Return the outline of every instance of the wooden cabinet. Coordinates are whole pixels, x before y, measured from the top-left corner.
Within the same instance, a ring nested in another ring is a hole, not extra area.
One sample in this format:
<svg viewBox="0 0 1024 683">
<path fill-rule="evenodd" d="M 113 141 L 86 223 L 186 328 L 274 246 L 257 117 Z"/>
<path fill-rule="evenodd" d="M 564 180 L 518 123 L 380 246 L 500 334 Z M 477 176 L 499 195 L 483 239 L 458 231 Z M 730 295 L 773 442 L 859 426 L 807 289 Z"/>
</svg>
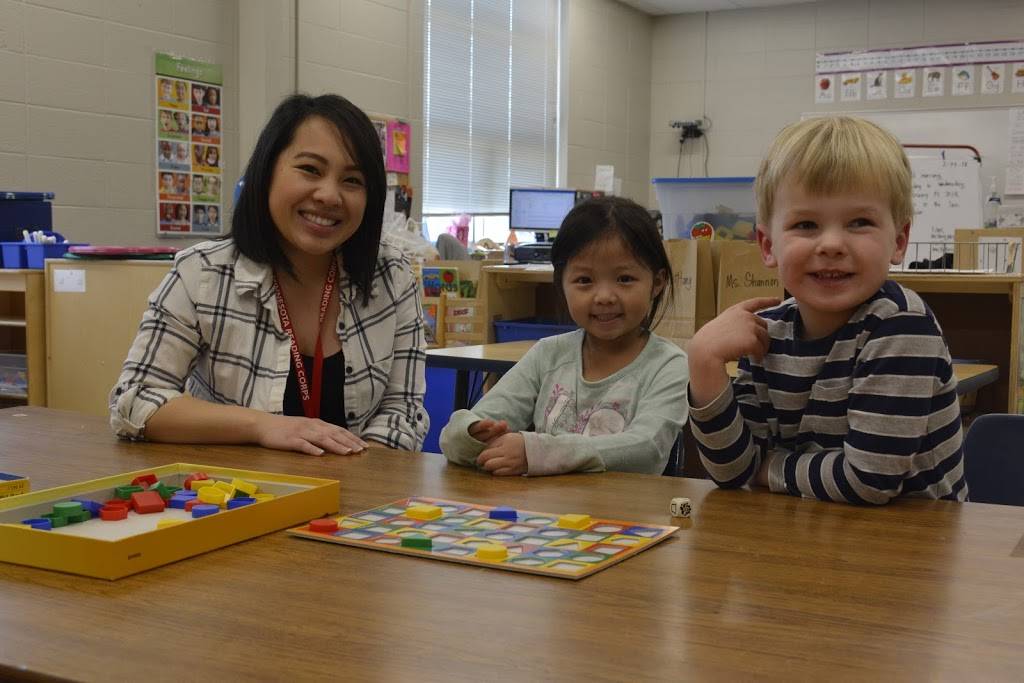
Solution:
<svg viewBox="0 0 1024 683">
<path fill-rule="evenodd" d="M 136 333 L 149 296 L 173 265 L 171 261 L 114 260 L 104 261 L 85 261 L 47 260 L 46 265 L 46 336 L 48 389 L 46 402 L 49 407 L 100 415 L 108 414 L 107 397 L 120 372 L 121 367 Z M 63 283 L 58 291 L 55 287 L 56 278 Z"/>
<path fill-rule="evenodd" d="M 0 390 L 0 407 L 23 404 L 38 406 L 46 406 L 47 382 L 45 355 L 45 304 L 43 271 L 23 269 L 0 269 L 0 353 L 11 359 L 12 365 L 24 366 L 27 382 L 27 390 Z M 15 375 L 15 371 L 8 370 L 8 374 Z"/>
</svg>

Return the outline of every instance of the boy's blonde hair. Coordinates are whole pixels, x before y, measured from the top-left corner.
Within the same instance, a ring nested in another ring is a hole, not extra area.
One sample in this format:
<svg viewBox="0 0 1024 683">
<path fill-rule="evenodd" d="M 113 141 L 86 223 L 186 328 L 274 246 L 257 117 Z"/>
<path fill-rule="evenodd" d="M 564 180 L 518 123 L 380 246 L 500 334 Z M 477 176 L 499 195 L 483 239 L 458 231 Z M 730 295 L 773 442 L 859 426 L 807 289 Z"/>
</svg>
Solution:
<svg viewBox="0 0 1024 683">
<path fill-rule="evenodd" d="M 887 198 L 897 229 L 910 222 L 913 215 L 911 168 L 902 147 L 892 134 L 875 124 L 866 120 L 847 116 L 830 116 L 810 119 L 787 126 L 776 137 L 760 166 L 755 185 L 759 223 L 768 224 L 771 219 L 776 194 L 781 184 L 790 179 L 799 183 L 810 193 L 816 195 L 830 195 L 854 191 L 876 193 Z"/>
</svg>

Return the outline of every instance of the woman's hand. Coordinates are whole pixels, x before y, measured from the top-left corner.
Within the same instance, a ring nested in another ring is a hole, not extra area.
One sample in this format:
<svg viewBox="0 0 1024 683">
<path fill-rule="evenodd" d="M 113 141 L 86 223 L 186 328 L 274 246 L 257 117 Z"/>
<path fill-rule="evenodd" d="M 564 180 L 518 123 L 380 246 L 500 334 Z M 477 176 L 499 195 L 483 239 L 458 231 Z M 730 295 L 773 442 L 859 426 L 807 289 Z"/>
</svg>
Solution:
<svg viewBox="0 0 1024 683">
<path fill-rule="evenodd" d="M 526 474 L 528 467 L 524 437 L 518 431 L 501 435 L 489 443 L 488 447 L 480 453 L 477 459 L 477 464 L 483 469 L 497 476 L 512 476 Z"/>
<path fill-rule="evenodd" d="M 264 414 L 256 426 L 256 440 L 259 445 L 268 448 L 294 451 L 310 455 L 322 455 L 326 453 L 346 455 L 363 451 L 368 447 L 366 443 L 344 428 L 321 420 L 303 417 Z"/>
</svg>

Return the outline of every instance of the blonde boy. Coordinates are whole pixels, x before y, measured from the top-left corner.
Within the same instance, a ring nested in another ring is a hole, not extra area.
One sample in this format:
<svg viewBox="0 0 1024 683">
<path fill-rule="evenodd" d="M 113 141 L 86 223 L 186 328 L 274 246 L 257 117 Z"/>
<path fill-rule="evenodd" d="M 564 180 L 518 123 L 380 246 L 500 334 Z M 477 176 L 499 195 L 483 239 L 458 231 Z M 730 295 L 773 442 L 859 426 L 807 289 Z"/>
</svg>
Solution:
<svg viewBox="0 0 1024 683">
<path fill-rule="evenodd" d="M 907 247 L 912 211 L 910 166 L 901 146 L 890 134 L 870 122 L 848 117 L 818 118 L 791 125 L 779 134 L 761 165 L 755 185 L 758 204 L 758 240 L 765 265 L 777 268 L 790 300 L 755 299 L 733 306 L 699 330 L 689 346 L 691 420 L 704 466 L 719 486 L 768 485 L 773 492 L 858 504 L 883 504 L 900 494 L 965 501 L 967 492 L 961 448 L 960 414 L 950 356 L 937 321 L 917 294 L 887 279 L 889 265 L 901 263 Z M 725 362 L 739 359 L 739 375 L 730 384 Z"/>
</svg>

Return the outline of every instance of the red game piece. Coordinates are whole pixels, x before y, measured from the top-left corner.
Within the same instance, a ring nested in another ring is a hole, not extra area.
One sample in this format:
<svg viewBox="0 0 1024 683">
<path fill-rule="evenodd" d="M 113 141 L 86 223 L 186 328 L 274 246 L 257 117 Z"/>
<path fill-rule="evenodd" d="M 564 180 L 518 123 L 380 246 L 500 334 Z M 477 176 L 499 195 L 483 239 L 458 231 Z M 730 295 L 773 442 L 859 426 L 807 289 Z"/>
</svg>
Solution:
<svg viewBox="0 0 1024 683">
<path fill-rule="evenodd" d="M 312 520 L 309 524 L 310 531 L 325 533 L 332 533 L 338 530 L 338 524 L 337 519 L 329 518 Z"/>
<path fill-rule="evenodd" d="M 153 473 L 149 473 L 147 474 L 138 476 L 131 481 L 131 485 L 138 485 L 147 488 L 157 483 L 158 479 Z"/>
<path fill-rule="evenodd" d="M 105 505 L 100 509 L 99 514 L 101 520 L 108 521 L 115 521 L 127 519 L 128 509 L 126 506 L 121 506 Z"/>
<path fill-rule="evenodd" d="M 207 474 L 202 472 L 197 472 L 189 475 L 185 478 L 183 486 L 186 490 L 192 490 L 191 486 L 192 482 L 205 480 L 210 478 Z"/>
<path fill-rule="evenodd" d="M 202 504 L 202 502 L 197 499 L 193 499 L 186 502 L 185 507 L 186 512 L 190 512 L 194 506 L 198 504 Z"/>
<path fill-rule="evenodd" d="M 105 507 L 123 507 L 128 510 L 131 506 L 130 501 L 122 499 L 115 498 L 107 501 L 104 504 Z"/>
<path fill-rule="evenodd" d="M 159 513 L 164 511 L 165 507 L 165 503 L 158 493 L 154 491 L 134 492 L 131 497 L 132 507 L 137 514 Z"/>
</svg>

